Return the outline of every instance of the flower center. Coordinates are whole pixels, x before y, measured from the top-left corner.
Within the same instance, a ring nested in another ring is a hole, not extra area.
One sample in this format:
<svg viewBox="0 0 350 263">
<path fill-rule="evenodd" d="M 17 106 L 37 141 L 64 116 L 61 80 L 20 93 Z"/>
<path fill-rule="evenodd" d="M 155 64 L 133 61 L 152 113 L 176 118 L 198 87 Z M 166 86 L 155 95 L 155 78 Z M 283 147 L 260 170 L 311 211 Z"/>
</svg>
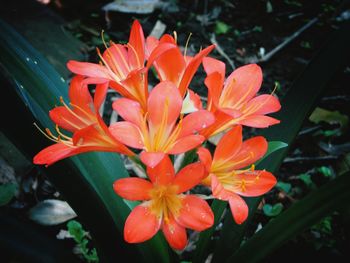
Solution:
<svg viewBox="0 0 350 263">
<path fill-rule="evenodd" d="M 177 192 L 177 186 L 173 185 L 157 185 L 150 191 L 151 201 L 151 212 L 159 218 L 163 217 L 164 221 L 167 222 L 171 216 L 177 217 L 179 212 L 181 208 L 181 200 Z"/>
</svg>

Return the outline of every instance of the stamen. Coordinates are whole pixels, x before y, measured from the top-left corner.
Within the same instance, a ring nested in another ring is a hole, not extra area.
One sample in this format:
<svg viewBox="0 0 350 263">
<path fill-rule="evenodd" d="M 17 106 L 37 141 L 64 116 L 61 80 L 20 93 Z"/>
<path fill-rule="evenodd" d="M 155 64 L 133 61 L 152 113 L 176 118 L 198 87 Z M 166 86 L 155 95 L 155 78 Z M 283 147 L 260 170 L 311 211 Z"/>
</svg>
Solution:
<svg viewBox="0 0 350 263">
<path fill-rule="evenodd" d="M 233 78 L 231 82 L 228 84 L 227 88 L 224 89 L 220 97 L 219 101 L 219 105 L 223 107 L 230 106 L 228 105 L 227 105 L 229 101 L 227 100 L 228 94 L 230 94 L 233 87 L 236 82 L 236 79 Z M 229 107 L 232 108 L 234 107 Z"/>
<path fill-rule="evenodd" d="M 99 48 L 96 47 L 96 51 L 99 57 L 103 63 L 105 67 L 109 70 L 109 72 L 117 81 L 118 82 L 119 82 L 121 78 L 120 74 L 118 77 L 119 72 L 115 71 L 112 70 L 109 65 L 105 60 L 102 55 L 99 49 Z"/>
<path fill-rule="evenodd" d="M 160 125 L 157 127 L 158 129 L 155 134 L 154 137 L 153 150 L 158 151 L 156 150 L 161 150 L 162 143 L 162 139 L 164 139 L 165 135 L 164 137 L 165 130 L 167 126 L 168 120 L 168 116 L 169 100 L 167 97 L 165 100 L 163 113 L 162 115 L 162 119 Z"/>
<path fill-rule="evenodd" d="M 230 161 L 230 159 L 234 156 L 229 156 L 226 158 L 215 162 L 212 169 L 214 174 L 214 171 L 221 171 L 230 168 L 246 161 L 252 158 L 252 152 L 249 152 L 249 155 L 246 157 L 238 161 L 234 162 Z"/>
<path fill-rule="evenodd" d="M 153 150 L 151 148 L 149 132 L 148 128 L 147 123 L 148 112 L 146 112 L 143 117 L 142 119 L 141 126 L 141 132 L 145 148 L 149 151 Z"/>
<path fill-rule="evenodd" d="M 174 38 L 175 42 L 176 45 L 177 43 L 177 32 L 175 31 L 173 31 Z"/>
<path fill-rule="evenodd" d="M 255 112 L 256 111 L 265 105 L 271 98 L 270 96 L 269 96 L 266 100 L 259 104 L 250 105 L 250 107 L 242 110 L 244 112 L 242 116 L 241 117 L 243 118 L 248 115 Z M 276 84 L 271 94 L 269 95 L 274 96 L 273 95 L 276 90 L 277 86 Z"/>
<path fill-rule="evenodd" d="M 92 115 L 92 114 L 90 114 L 85 110 L 79 106 L 75 104 L 71 103 L 69 104 L 74 107 L 75 108 L 76 108 L 86 115 L 88 117 L 91 119 Z M 95 122 L 96 118 L 93 114 L 94 122 Z M 85 119 L 79 118 L 83 121 Z M 77 116 L 81 117 L 79 115 L 75 115 Z M 90 123 L 85 122 L 85 123 L 90 124 Z"/>
<path fill-rule="evenodd" d="M 62 96 L 61 95 L 60 100 L 61 104 L 73 115 L 78 119 L 84 123 L 88 125 L 92 124 L 89 122 L 88 121 L 77 114 L 65 103 Z M 76 105 L 74 104 L 70 104 L 75 107 L 76 107 L 87 115 L 87 116 L 91 118 L 91 115 L 86 113 L 86 112 Z"/>
<path fill-rule="evenodd" d="M 126 61 L 124 56 L 121 52 L 119 48 L 117 48 L 117 45 L 115 48 L 119 55 L 123 63 L 128 71 L 130 71 L 129 65 L 127 61 Z M 118 66 L 118 63 L 114 60 L 114 63 L 117 63 Z M 123 74 L 123 75 L 125 79 L 125 75 Z M 121 73 L 125 73 L 123 72 Z"/>
<path fill-rule="evenodd" d="M 49 136 L 55 140 L 57 143 L 59 141 L 59 137 L 54 136 L 51 132 L 49 128 L 46 128 L 45 130 L 48 135 Z"/>
<path fill-rule="evenodd" d="M 240 185 L 242 192 L 245 192 L 246 190 L 246 182 L 243 178 L 241 181 L 241 185 Z"/>
<path fill-rule="evenodd" d="M 190 39 L 192 35 L 192 33 L 189 33 L 189 35 L 186 42 L 184 53 L 184 57 L 186 57 L 187 49 Z"/>
<path fill-rule="evenodd" d="M 46 138 L 54 142 L 57 142 L 57 140 L 56 140 L 51 137 L 45 132 L 34 122 L 33 124 Z M 44 129 L 46 130 L 49 128 Z"/>
<path fill-rule="evenodd" d="M 181 114 L 180 117 L 179 121 L 174 131 L 172 132 L 165 145 L 163 148 L 164 151 L 171 149 L 171 148 L 178 137 L 182 129 L 183 114 Z"/>
<path fill-rule="evenodd" d="M 143 62 L 142 64 L 137 53 L 135 49 L 132 45 L 128 43 L 127 45 L 129 49 L 130 47 L 131 49 L 135 55 L 135 58 L 136 56 L 138 66 L 141 67 L 143 66 Z"/>
<path fill-rule="evenodd" d="M 244 95 L 232 106 L 231 107 L 232 109 L 236 108 L 240 108 L 239 107 L 245 99 L 246 99 L 253 87 L 253 85 L 250 85 L 248 89 Z"/>
<path fill-rule="evenodd" d="M 63 134 L 60 130 L 58 125 L 56 124 L 55 128 L 57 132 L 59 135 L 60 136 L 61 136 L 65 139 L 70 141 L 71 139 L 71 138 Z"/>
<path fill-rule="evenodd" d="M 255 171 L 255 164 L 252 164 L 250 169 L 251 171 Z"/>
<path fill-rule="evenodd" d="M 102 29 L 101 34 L 102 41 L 106 49 L 108 49 L 108 47 L 105 41 L 104 36 L 104 29 L 103 31 Z"/>
</svg>

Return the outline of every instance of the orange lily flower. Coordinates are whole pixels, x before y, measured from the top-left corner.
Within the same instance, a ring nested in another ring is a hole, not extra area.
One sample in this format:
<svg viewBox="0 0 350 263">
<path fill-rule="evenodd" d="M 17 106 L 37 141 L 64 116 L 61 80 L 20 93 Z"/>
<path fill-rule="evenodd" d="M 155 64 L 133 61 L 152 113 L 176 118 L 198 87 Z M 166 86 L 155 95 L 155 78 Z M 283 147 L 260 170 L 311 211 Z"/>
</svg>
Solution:
<svg viewBox="0 0 350 263">
<path fill-rule="evenodd" d="M 106 84 L 97 85 L 95 94 L 93 100 L 90 94 L 87 85 L 84 81 L 82 76 L 77 76 L 72 79 L 69 90 L 69 96 L 72 108 L 69 108 L 61 98 L 62 106 L 57 107 L 50 111 L 50 117 L 56 124 L 56 129 L 58 136 L 53 135 L 49 129 L 46 129 L 46 133 L 43 132 L 45 136 L 57 143 L 40 151 L 34 158 L 33 162 L 36 164 L 44 164 L 48 166 L 60 160 L 80 153 L 94 151 L 103 151 L 116 152 L 128 155 L 135 155 L 127 147 L 116 140 L 110 133 L 98 112 L 105 95 L 108 87 Z M 72 138 L 64 134 L 60 131 L 59 126 L 73 133 Z"/>
<path fill-rule="evenodd" d="M 185 152 L 199 146 L 205 139 L 205 137 L 196 133 L 215 122 L 213 114 L 205 110 L 200 110 L 187 115 L 183 118 L 180 114 L 183 102 L 183 100 L 177 87 L 171 81 L 164 81 L 155 86 L 150 93 L 147 106 L 148 111 L 144 113 L 139 103 L 126 98 L 122 98 L 115 101 L 112 106 L 125 121 L 118 122 L 113 124 L 109 127 L 110 131 L 115 137 L 119 141 L 131 147 L 138 149 L 143 149 L 140 155 L 141 161 L 148 166 L 153 167 L 157 165 L 167 154 L 177 154 Z M 180 115 L 181 120 L 177 121 Z"/>
<path fill-rule="evenodd" d="M 208 57 L 203 59 L 203 65 L 207 75 L 205 83 L 208 89 L 208 100 L 207 109 L 215 114 L 216 122 L 212 125 L 200 133 L 208 138 L 237 124 L 251 127 L 260 128 L 265 128 L 271 125 L 277 124 L 281 121 L 265 115 L 280 110 L 281 106 L 278 99 L 272 95 L 262 95 L 256 96 L 261 86 L 263 77 L 261 68 L 256 64 L 251 64 L 240 67 L 233 71 L 225 81 L 225 64 L 218 60 Z"/>
<path fill-rule="evenodd" d="M 182 194 L 201 182 L 205 173 L 205 167 L 199 162 L 188 165 L 181 170 L 175 175 L 174 168 L 169 157 L 167 155 L 156 167 L 152 168 L 148 167 L 147 171 L 150 181 L 139 178 L 125 178 L 117 180 L 114 184 L 114 191 L 123 198 L 128 200 L 139 201 L 144 201 L 134 208 L 126 220 L 124 230 L 124 239 L 130 243 L 136 243 L 143 242 L 150 239 L 161 229 L 170 246 L 178 250 L 184 249 L 187 243 L 186 227 L 198 231 L 202 231 L 212 226 L 214 219 L 214 215 L 206 201 L 194 195 Z"/>
<path fill-rule="evenodd" d="M 213 158 L 208 150 L 202 147 L 198 151 L 199 159 L 206 166 L 209 176 L 204 179 L 202 183 L 211 187 L 213 196 L 218 199 L 228 201 L 233 217 L 237 224 L 243 223 L 246 219 L 248 215 L 248 206 L 240 196 L 253 197 L 262 195 L 269 191 L 276 183 L 276 179 L 271 173 L 264 170 L 255 170 L 252 164 L 265 155 L 268 145 L 266 139 L 260 135 L 242 142 L 242 126 L 237 125 L 222 137 L 216 148 Z M 241 169 L 250 165 L 252 165 L 251 169 Z"/>
<path fill-rule="evenodd" d="M 145 42 L 144 34 L 141 25 L 136 19 L 132 26 L 128 44 L 124 45 L 112 43 L 101 56 L 99 49 L 98 52 L 103 65 L 86 62 L 80 62 L 71 60 L 67 63 L 67 67 L 74 73 L 88 77 L 87 82 L 95 84 L 109 82 L 109 85 L 123 96 L 138 101 L 145 110 L 148 93 L 148 85 L 147 72 L 153 61 L 155 59 L 163 52 L 176 46 L 172 44 L 166 43 L 152 47 L 152 51 L 149 55 Z M 145 69 L 145 63 L 146 57 L 148 60 L 147 66 Z"/>
<path fill-rule="evenodd" d="M 154 60 L 153 64 L 156 70 L 161 81 L 167 80 L 173 82 L 178 88 L 182 97 L 186 97 L 185 96 L 188 90 L 190 92 L 188 100 L 192 101 L 193 106 L 197 106 L 200 102 L 199 98 L 195 97 L 194 92 L 188 89 L 190 83 L 193 77 L 201 63 L 204 57 L 208 55 L 215 47 L 215 45 L 211 45 L 201 51 L 193 57 L 189 56 L 186 56 L 186 50 L 184 56 L 179 47 L 169 49 L 164 52 Z M 151 36 L 147 38 L 147 45 L 149 50 L 151 50 L 158 45 L 163 43 L 164 44 L 166 43 L 176 45 L 176 40 L 171 36 L 166 34 L 159 40 Z M 201 108 L 196 108 L 197 111 Z"/>
</svg>

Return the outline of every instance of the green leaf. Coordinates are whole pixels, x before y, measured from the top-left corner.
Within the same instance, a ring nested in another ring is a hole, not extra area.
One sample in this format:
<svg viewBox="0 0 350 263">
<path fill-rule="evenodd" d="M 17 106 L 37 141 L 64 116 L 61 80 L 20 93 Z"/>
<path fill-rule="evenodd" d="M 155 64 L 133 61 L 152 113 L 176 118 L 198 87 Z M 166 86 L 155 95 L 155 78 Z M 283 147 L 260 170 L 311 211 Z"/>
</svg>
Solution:
<svg viewBox="0 0 350 263">
<path fill-rule="evenodd" d="M 329 215 L 334 210 L 348 207 L 350 199 L 350 191 L 347 190 L 350 183 L 350 173 L 347 173 L 333 180 L 314 191 L 304 198 L 294 204 L 276 218 L 272 220 L 243 245 L 234 255 L 228 258 L 226 262 L 259 262 L 290 238 L 292 238 L 305 229 L 312 226 L 325 216 Z"/>
<path fill-rule="evenodd" d="M 218 34 L 225 34 L 230 30 L 230 26 L 225 23 L 221 21 L 217 21 L 215 27 L 215 33 Z"/>
<path fill-rule="evenodd" d="M 60 191 L 88 228 L 96 242 L 99 255 L 108 261 L 113 260 L 122 252 L 132 259 L 139 260 L 143 258 L 150 262 L 158 261 L 169 262 L 168 246 L 164 239 L 158 235 L 151 240 L 141 245 L 129 245 L 123 239 L 123 228 L 125 220 L 131 209 L 125 204 L 123 200 L 114 193 L 112 186 L 115 180 L 129 176 L 118 154 L 93 152 L 79 155 L 60 162 L 47 168 L 41 168 Z M 15 141 L 27 155 L 30 159 L 44 147 L 49 144 L 32 125 L 34 121 L 44 127 L 55 129 L 47 114 L 59 101 L 60 95 L 67 101 L 67 83 L 47 61 L 44 57 L 16 32 L 4 22 L 0 21 L 0 49 L 0 63 L 7 75 L 1 75 L 2 80 L 7 82 L 3 99 L 11 101 L 12 105 L 11 116 L 4 114 L 4 133 Z M 21 121 L 21 130 L 13 126 L 12 121 L 16 118 Z M 5 106 L 1 104 L 1 111 L 6 112 Z M 142 253 L 142 258 L 136 248 Z"/>
<path fill-rule="evenodd" d="M 331 111 L 318 107 L 317 107 L 310 116 L 309 119 L 312 122 L 318 124 L 321 122 L 325 122 L 332 125 L 333 124 L 338 124 L 342 127 L 346 127 L 349 123 L 349 119 L 347 115 L 342 114 L 338 111 Z"/>
<path fill-rule="evenodd" d="M 280 181 L 278 183 L 277 181 L 276 187 L 281 190 L 285 192 L 285 193 L 289 193 L 292 187 L 293 186 L 289 183 L 285 183 Z"/>
<path fill-rule="evenodd" d="M 14 197 L 17 190 L 17 185 L 12 183 L 6 183 L 8 184 L 0 185 L 0 206 L 2 206 L 8 204 L 12 199 Z"/>
<path fill-rule="evenodd" d="M 255 164 L 258 165 L 270 155 L 275 152 L 279 150 L 287 147 L 288 145 L 287 143 L 280 141 L 272 141 L 268 142 L 268 149 L 264 156 Z"/>
<path fill-rule="evenodd" d="M 331 177 L 333 176 L 333 172 L 332 171 L 329 167 L 323 166 L 319 167 L 318 169 L 316 169 L 326 177 Z"/>
<path fill-rule="evenodd" d="M 85 231 L 83 230 L 82 226 L 78 221 L 74 220 L 70 220 L 67 224 L 67 229 L 71 236 L 73 236 L 74 240 L 79 243 L 82 242 L 83 239 L 85 235 Z"/>
<path fill-rule="evenodd" d="M 312 182 L 311 175 L 309 174 L 300 174 L 298 177 L 300 180 L 304 182 L 306 186 L 311 187 L 314 185 L 313 180 Z"/>
<path fill-rule="evenodd" d="M 278 215 L 282 212 L 283 208 L 283 204 L 282 203 L 278 203 L 273 205 L 269 204 L 265 204 L 263 207 L 263 211 L 265 215 L 270 217 L 274 217 Z"/>
<path fill-rule="evenodd" d="M 95 248 L 91 249 L 88 248 L 88 245 L 89 241 L 87 238 L 87 233 L 79 222 L 75 220 L 72 220 L 67 223 L 68 233 L 72 236 L 78 245 L 84 258 L 89 262 L 98 262 L 99 260 L 96 249 Z"/>
<path fill-rule="evenodd" d="M 268 141 L 282 141 L 291 146 L 300 129 L 304 121 L 313 109 L 313 106 L 317 99 L 338 70 L 342 68 L 348 61 L 350 41 L 350 35 L 346 33 L 350 31 L 350 24 L 346 23 L 330 36 L 328 41 L 310 63 L 294 83 L 281 102 L 282 107 L 280 111 L 273 116 L 282 122 L 260 132 L 260 134 L 266 137 Z M 223 242 L 218 241 L 214 254 L 212 263 L 221 262 L 225 260 L 241 246 L 243 236 L 250 221 L 261 200 L 261 198 L 249 198 L 249 216 L 246 222 L 239 226 L 233 224 L 231 228 L 225 228 L 225 223 L 230 221 L 229 214 L 225 218 L 221 240 L 230 240 L 231 244 L 229 248 L 224 246 Z M 258 165 L 258 169 L 265 169 L 273 173 L 277 171 L 284 158 L 288 151 L 288 146 L 278 151 L 278 154 L 274 153 L 269 156 Z M 259 246 L 266 246 L 262 242 Z"/>
</svg>

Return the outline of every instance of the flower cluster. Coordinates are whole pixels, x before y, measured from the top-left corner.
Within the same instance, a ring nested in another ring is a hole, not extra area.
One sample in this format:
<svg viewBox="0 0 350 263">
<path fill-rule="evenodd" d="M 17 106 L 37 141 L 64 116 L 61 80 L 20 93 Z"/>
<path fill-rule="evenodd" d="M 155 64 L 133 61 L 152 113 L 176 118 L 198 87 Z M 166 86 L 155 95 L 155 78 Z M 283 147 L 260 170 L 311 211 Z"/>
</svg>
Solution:
<svg viewBox="0 0 350 263">
<path fill-rule="evenodd" d="M 62 105 L 50 111 L 50 117 L 56 125 L 57 136 L 46 128 L 46 136 L 56 143 L 40 151 L 34 158 L 34 163 L 48 166 L 64 158 L 88 151 L 109 151 L 140 159 L 146 168 L 147 178 L 130 177 L 117 180 L 113 186 L 116 193 L 123 198 L 142 202 L 132 210 L 125 223 L 124 237 L 127 242 L 137 243 L 149 240 L 161 229 L 171 247 L 178 250 L 184 249 L 187 243 L 187 228 L 197 231 L 205 230 L 213 225 L 214 217 L 212 210 L 203 196 L 189 193 L 195 186 L 202 185 L 210 189 L 212 198 L 228 201 L 235 222 L 239 224 L 245 221 L 248 215 L 248 207 L 241 196 L 250 197 L 263 195 L 276 184 L 276 179 L 272 174 L 264 170 L 254 170 L 254 163 L 264 156 L 267 150 L 268 144 L 265 138 L 259 136 L 243 141 L 242 126 L 264 128 L 280 122 L 266 114 L 278 111 L 281 107 L 278 99 L 272 95 L 257 95 L 262 83 L 262 70 L 257 64 L 246 65 L 236 69 L 225 79 L 225 63 L 208 56 L 215 46 L 209 46 L 192 57 L 182 53 L 175 38 L 167 34 L 158 39 L 151 36 L 145 38 L 139 22 L 135 21 L 132 26 L 128 44 L 111 43 L 102 54 L 98 51 L 101 64 L 73 61 L 69 61 L 67 66 L 76 75 L 70 83 L 69 92 L 70 102 L 68 106 L 61 98 Z M 123 120 L 107 126 L 101 118 L 99 110 L 110 87 L 122 96 L 111 105 Z M 208 91 L 207 106 L 203 108 L 200 97 L 188 87 L 201 63 L 207 75 L 205 82 Z M 196 148 L 198 161 L 189 164 L 176 172 L 170 156 L 185 153 Z M 209 138 L 220 133 L 223 134 L 212 154 L 204 145 Z M 148 73 L 152 67 L 156 70 L 159 83 L 149 89 Z M 90 94 L 88 85 L 96 85 L 94 96 Z M 70 131 L 72 137 L 62 133 L 60 128 Z"/>
</svg>

